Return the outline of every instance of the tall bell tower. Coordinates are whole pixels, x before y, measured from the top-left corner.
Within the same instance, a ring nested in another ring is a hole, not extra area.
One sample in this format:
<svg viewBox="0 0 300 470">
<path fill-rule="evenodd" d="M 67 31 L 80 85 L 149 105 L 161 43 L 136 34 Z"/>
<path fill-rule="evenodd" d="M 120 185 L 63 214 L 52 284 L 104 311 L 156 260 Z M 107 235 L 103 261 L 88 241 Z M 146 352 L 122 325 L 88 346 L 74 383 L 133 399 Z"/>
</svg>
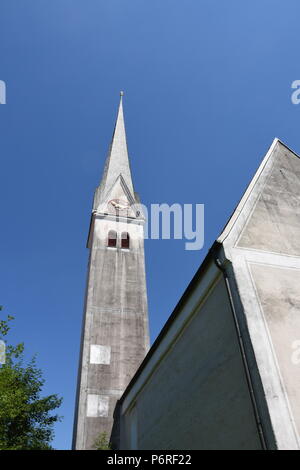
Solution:
<svg viewBox="0 0 300 470">
<path fill-rule="evenodd" d="M 73 449 L 92 449 L 98 436 L 104 432 L 109 439 L 112 430 L 114 409 L 117 402 L 145 356 L 149 347 L 147 300 L 144 254 L 144 218 L 137 194 L 134 192 L 128 155 L 123 113 L 122 91 L 117 119 L 101 183 L 95 191 L 88 242 L 89 259 L 79 366 L 73 441 Z"/>
</svg>

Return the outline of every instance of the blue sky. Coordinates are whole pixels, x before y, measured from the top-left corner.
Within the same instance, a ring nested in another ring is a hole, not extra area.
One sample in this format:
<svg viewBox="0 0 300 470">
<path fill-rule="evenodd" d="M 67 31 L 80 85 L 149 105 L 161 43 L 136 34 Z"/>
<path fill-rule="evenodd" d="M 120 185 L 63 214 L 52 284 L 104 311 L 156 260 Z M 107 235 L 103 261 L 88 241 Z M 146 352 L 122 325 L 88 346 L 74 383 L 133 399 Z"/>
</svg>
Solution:
<svg viewBox="0 0 300 470">
<path fill-rule="evenodd" d="M 57 393 L 65 398 L 61 412 L 65 420 L 56 426 L 55 448 L 70 448 L 71 439 L 82 311 L 87 261 L 86 239 L 88 231 L 93 192 L 100 179 L 116 116 L 120 90 L 125 90 L 124 105 L 128 143 L 134 182 L 144 204 L 159 203 L 205 203 L 205 247 L 200 251 L 185 251 L 185 241 L 149 240 L 145 242 L 151 335 L 153 341 L 175 306 L 213 241 L 221 230 L 275 136 L 281 139 L 294 150 L 300 152 L 300 107 L 291 103 L 291 83 L 300 78 L 299 27 L 300 1 L 254 0 L 250 2 L 212 0 L 0 0 L 0 77 L 7 85 L 7 104 L 0 107 L 1 165 L 0 202 L 1 206 L 0 301 L 16 318 L 11 336 L 12 341 L 25 341 L 28 356 L 38 352 L 38 363 L 46 377 L 45 393 Z"/>
</svg>

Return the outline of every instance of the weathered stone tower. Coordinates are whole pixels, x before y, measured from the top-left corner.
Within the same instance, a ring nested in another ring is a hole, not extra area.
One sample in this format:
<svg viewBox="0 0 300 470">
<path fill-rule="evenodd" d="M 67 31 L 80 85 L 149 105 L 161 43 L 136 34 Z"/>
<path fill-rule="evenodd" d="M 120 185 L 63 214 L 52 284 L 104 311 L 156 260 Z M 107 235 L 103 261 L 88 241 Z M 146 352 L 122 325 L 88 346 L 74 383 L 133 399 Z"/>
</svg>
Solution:
<svg viewBox="0 0 300 470">
<path fill-rule="evenodd" d="M 112 430 L 115 405 L 146 354 L 149 347 L 147 300 L 144 257 L 144 217 L 140 206 L 138 197 L 133 188 L 127 149 L 122 103 L 122 91 L 117 119 L 111 144 L 104 170 L 102 181 L 95 193 L 88 242 L 90 252 L 83 322 L 73 440 L 73 449 L 91 449 L 100 433 L 105 432 L 109 439 Z"/>
</svg>

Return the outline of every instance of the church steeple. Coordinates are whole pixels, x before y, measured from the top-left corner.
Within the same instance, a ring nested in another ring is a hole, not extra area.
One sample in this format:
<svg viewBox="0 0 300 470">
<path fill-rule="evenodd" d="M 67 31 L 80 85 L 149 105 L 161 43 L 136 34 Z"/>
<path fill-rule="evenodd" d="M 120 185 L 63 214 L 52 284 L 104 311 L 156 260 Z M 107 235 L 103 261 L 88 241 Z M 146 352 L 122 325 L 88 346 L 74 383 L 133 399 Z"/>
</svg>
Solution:
<svg viewBox="0 0 300 470">
<path fill-rule="evenodd" d="M 96 441 L 103 432 L 114 441 L 114 412 L 116 404 L 144 358 L 149 346 L 147 298 L 144 257 L 144 220 L 141 210 L 137 210 L 138 199 L 133 189 L 127 147 L 121 94 L 119 109 L 112 140 L 101 183 L 96 190 L 89 234 L 88 247 L 90 251 L 80 358 L 74 427 L 73 449 L 92 449 Z"/>
<path fill-rule="evenodd" d="M 129 162 L 127 144 L 125 127 L 123 109 L 123 93 L 121 90 L 120 95 L 120 100 L 117 118 L 109 151 L 106 161 L 100 187 L 100 193 L 98 203 L 102 202 L 115 183 L 118 177 L 122 176 L 131 195 L 134 199 L 134 192 Z"/>
</svg>

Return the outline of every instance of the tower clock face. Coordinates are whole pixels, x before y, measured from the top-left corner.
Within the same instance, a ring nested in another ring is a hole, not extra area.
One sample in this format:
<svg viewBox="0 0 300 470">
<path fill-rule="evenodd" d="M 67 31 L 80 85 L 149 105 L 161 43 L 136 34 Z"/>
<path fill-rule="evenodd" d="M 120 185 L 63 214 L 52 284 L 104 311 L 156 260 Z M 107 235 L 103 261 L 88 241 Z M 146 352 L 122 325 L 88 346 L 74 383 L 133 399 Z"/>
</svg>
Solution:
<svg viewBox="0 0 300 470">
<path fill-rule="evenodd" d="M 130 207 L 129 203 L 125 200 L 119 199 L 113 199 L 108 202 L 108 210 L 117 213 L 127 213 L 127 212 Z"/>
</svg>

